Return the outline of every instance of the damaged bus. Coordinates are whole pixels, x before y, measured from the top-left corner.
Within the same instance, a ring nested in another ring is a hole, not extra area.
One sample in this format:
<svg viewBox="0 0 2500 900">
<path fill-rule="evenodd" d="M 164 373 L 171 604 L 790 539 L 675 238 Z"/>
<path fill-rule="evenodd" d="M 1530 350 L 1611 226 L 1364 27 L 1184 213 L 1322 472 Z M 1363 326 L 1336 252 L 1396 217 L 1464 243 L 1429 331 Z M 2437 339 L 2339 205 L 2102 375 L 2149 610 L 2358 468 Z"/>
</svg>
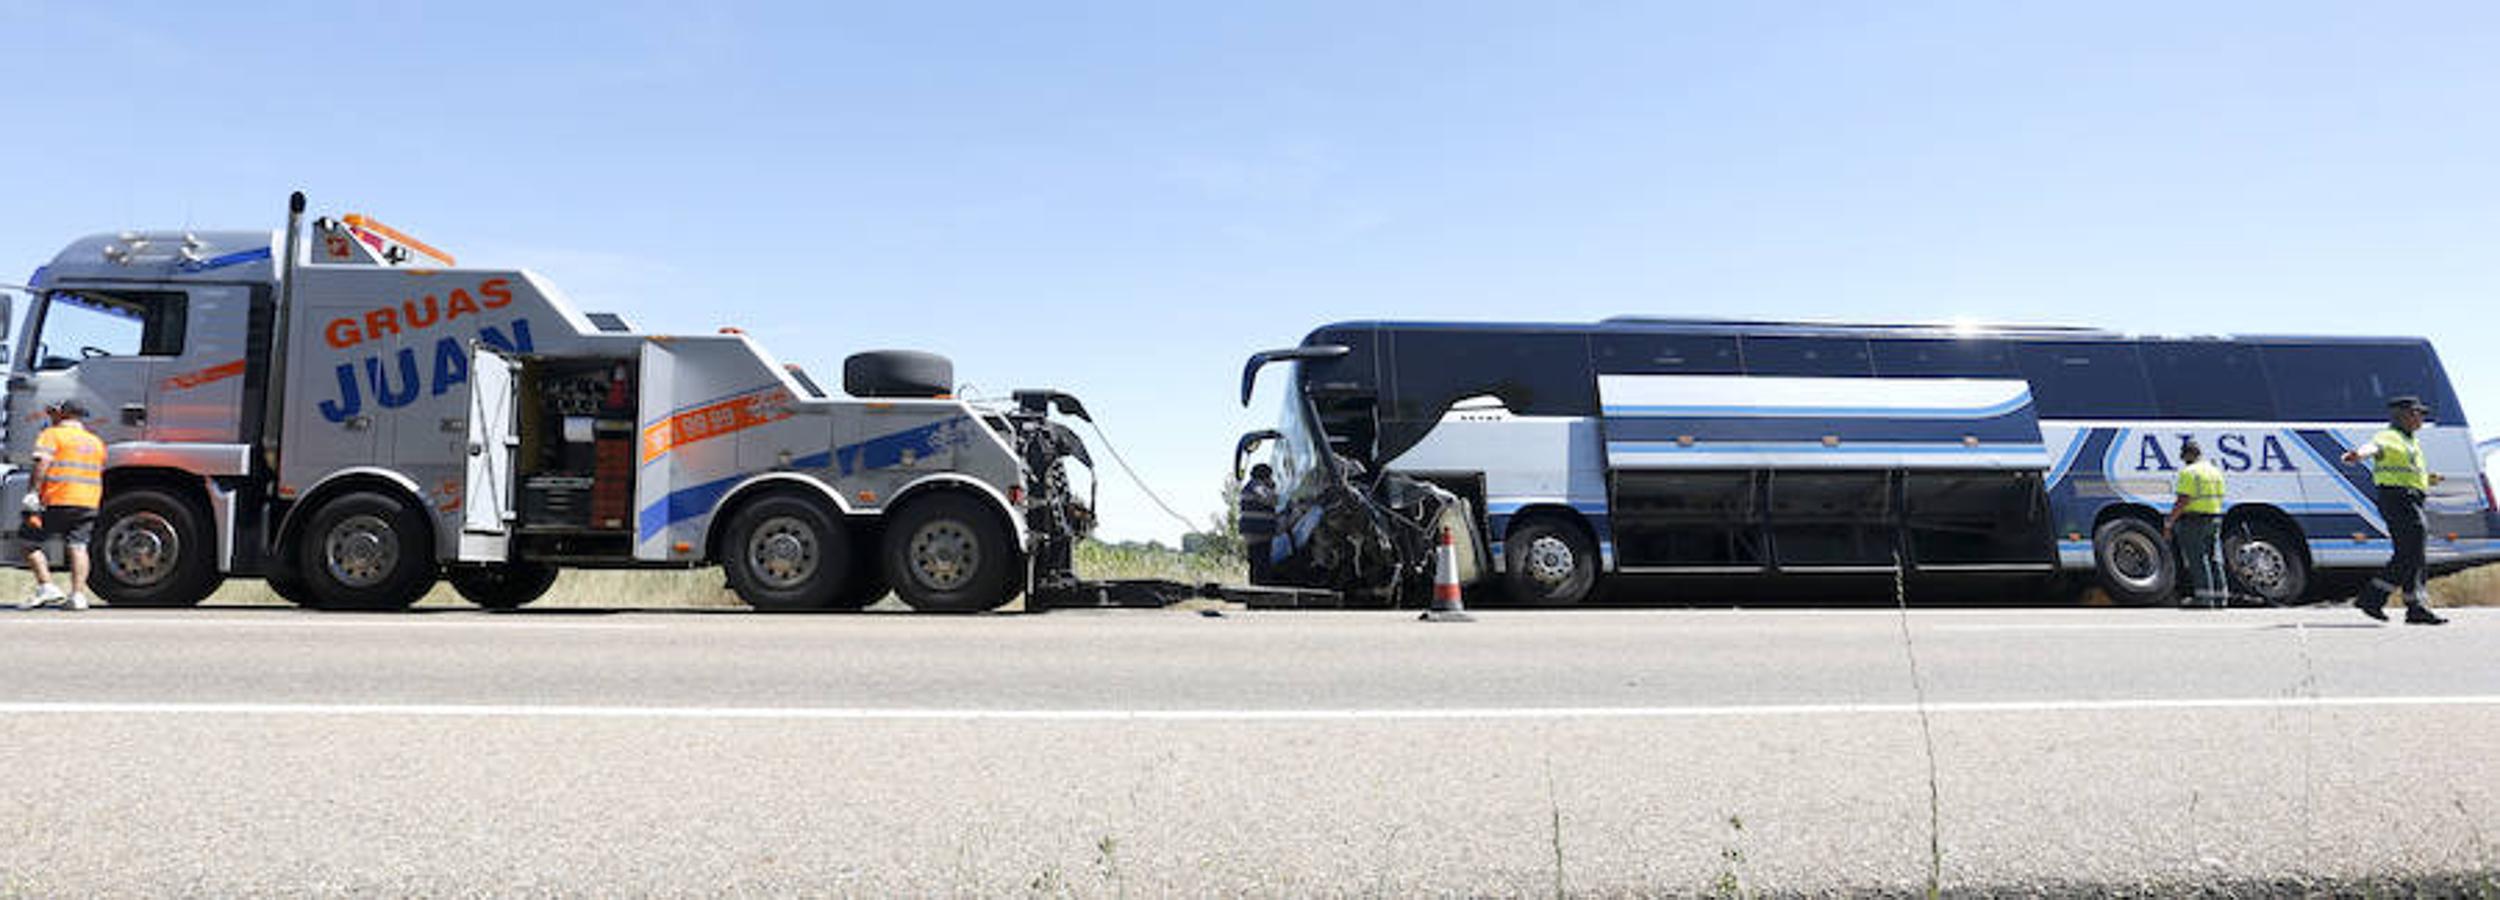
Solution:
<svg viewBox="0 0 2500 900">
<path fill-rule="evenodd" d="M 1402 548 L 1446 510 L 1468 510 L 1465 533 L 1481 540 L 1483 565 L 1514 602 L 1542 606 L 1578 605 L 1621 576 L 2036 575 L 2098 585 L 2120 604 L 2167 603 L 2183 579 L 2162 528 L 2184 438 L 2201 441 L 2231 478 L 2224 546 L 2235 594 L 2254 602 L 2298 603 L 2330 579 L 2382 565 L 2391 547 L 2366 471 L 2337 459 L 2383 426 L 2386 398 L 2418 394 L 2437 408 L 2421 442 L 2444 482 L 2430 496 L 2432 565 L 2446 571 L 2500 557 L 2500 522 L 2470 432 L 2434 349 L 2422 338 L 2146 337 L 2071 327 L 1848 324 L 1619 318 L 1588 324 L 1339 323 L 1316 329 L 1300 347 L 1254 355 L 1244 376 L 1244 403 L 1262 367 L 1281 367 L 1286 387 L 1279 427 L 1243 437 L 1235 468 L 1263 446 L 1275 478 L 1274 535 L 1252 545 L 1254 584 L 1341 589 L 1382 579 L 1419 556 Z"/>
</svg>

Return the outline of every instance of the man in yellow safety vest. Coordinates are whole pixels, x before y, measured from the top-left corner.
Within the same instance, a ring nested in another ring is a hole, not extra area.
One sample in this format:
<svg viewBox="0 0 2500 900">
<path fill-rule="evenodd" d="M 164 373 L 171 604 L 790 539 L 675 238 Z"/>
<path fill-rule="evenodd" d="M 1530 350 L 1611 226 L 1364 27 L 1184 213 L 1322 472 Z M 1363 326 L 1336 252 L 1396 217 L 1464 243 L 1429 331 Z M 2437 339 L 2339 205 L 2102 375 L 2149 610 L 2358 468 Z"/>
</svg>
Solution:
<svg viewBox="0 0 2500 900">
<path fill-rule="evenodd" d="M 88 411 L 75 401 L 63 401 L 45 409 L 52 424 L 37 436 L 30 486 L 23 503 L 27 527 L 21 529 L 27 561 L 37 583 L 35 594 L 19 605 L 23 608 L 62 606 L 78 611 L 88 609 L 89 543 L 96 512 L 102 498 L 106 448 L 103 441 L 83 426 Z M 50 537 L 60 537 L 70 564 L 70 590 L 65 594 L 53 582 L 43 546 Z"/>
<path fill-rule="evenodd" d="M 2202 447 L 2191 437 L 2180 446 L 2182 465 L 2176 480 L 2174 504 L 2163 529 L 2185 556 L 2186 572 L 2193 591 L 2193 599 L 2182 603 L 2183 607 L 2220 609 L 2228 606 L 2228 584 L 2219 543 L 2226 488 L 2223 471 L 2211 461 L 2203 459 Z"/>
<path fill-rule="evenodd" d="M 2444 479 L 2429 470 L 2417 434 L 2431 410 L 2415 396 L 2400 396 L 2389 400 L 2390 426 L 2376 434 L 2371 442 L 2342 454 L 2347 465 L 2370 459 L 2377 492 L 2376 503 L 2394 546 L 2388 565 L 2368 584 L 2352 604 L 2373 619 L 2386 621 L 2385 607 L 2387 595 L 2401 590 L 2405 595 L 2407 624 L 2438 625 L 2448 621 L 2428 609 L 2426 585 L 2426 491 Z"/>
</svg>

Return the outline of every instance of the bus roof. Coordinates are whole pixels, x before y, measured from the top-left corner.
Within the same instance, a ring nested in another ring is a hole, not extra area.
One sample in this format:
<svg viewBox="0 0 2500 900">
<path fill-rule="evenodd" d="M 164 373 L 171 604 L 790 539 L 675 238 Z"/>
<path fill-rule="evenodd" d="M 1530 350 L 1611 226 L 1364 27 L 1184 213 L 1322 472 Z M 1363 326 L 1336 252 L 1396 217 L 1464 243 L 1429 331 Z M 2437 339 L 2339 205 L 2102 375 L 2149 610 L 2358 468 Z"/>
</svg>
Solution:
<svg viewBox="0 0 2500 900">
<path fill-rule="evenodd" d="M 2096 327 L 2054 324 L 1933 322 L 1919 323 L 1871 323 L 1827 321 L 1618 316 L 1592 323 L 1471 322 L 1398 320 L 1356 320 L 1325 324 L 1312 333 L 1368 329 L 1488 333 L 1503 332 L 1544 334 L 1567 333 L 1686 333 L 1926 339 L 2005 339 L 2025 341 L 2148 341 L 2163 342 L 2230 341 L 2264 344 L 2423 344 L 2428 339 L 2416 336 L 2214 334 L 2202 335 L 2137 334 Z"/>
</svg>

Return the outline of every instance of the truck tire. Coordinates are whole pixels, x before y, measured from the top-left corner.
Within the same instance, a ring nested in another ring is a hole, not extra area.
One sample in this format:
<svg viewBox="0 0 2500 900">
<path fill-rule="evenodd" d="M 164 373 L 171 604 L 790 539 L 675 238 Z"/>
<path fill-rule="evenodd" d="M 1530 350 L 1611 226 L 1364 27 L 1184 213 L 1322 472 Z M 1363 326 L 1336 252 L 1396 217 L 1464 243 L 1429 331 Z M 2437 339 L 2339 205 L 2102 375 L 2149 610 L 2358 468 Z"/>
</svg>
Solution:
<svg viewBox="0 0 2500 900">
<path fill-rule="evenodd" d="M 992 610 L 1012 600 L 1021 589 L 1022 559 L 1009 530 L 990 506 L 967 494 L 948 491 L 920 496 L 889 516 L 884 537 L 884 572 L 895 593 L 911 608 L 925 612 L 966 613 Z"/>
<path fill-rule="evenodd" d="M 497 564 L 451 567 L 446 574 L 446 579 L 463 598 L 484 609 L 497 610 L 517 609 L 543 596 L 557 580 L 558 571 L 554 566 L 539 562 L 515 561 Z"/>
<path fill-rule="evenodd" d="M 333 610 L 399 610 L 412 605 L 434 586 L 441 570 L 434 557 L 432 522 L 415 507 L 385 494 L 359 491 L 339 496 L 317 509 L 298 535 L 296 563 L 312 607 Z"/>
<path fill-rule="evenodd" d="M 857 557 L 842 516 L 822 501 L 793 493 L 774 492 L 740 505 L 724 534 L 722 561 L 729 584 L 742 600 L 758 610 L 795 611 L 841 608 L 844 586 L 852 579 L 852 571 L 866 563 Z"/>
<path fill-rule="evenodd" d="M 300 607 L 313 608 L 309 591 L 300 575 L 274 568 L 264 574 L 264 581 L 269 590 L 281 598 Z"/>
<path fill-rule="evenodd" d="M 224 579 L 215 562 L 215 536 L 207 526 L 207 515 L 174 493 L 154 488 L 137 488 L 117 492 L 100 506 L 94 526 L 93 579 L 97 594 L 111 605 L 134 607 L 187 607 L 199 604 L 221 586 Z"/>
<path fill-rule="evenodd" d="M 1538 518 L 1512 526 L 1505 535 L 1503 580 L 1507 595 L 1513 602 L 1524 606 L 1553 608 L 1575 606 L 1587 599 L 1595 585 L 1600 562 L 1594 540 L 1578 524 L 1553 518 Z"/>
<path fill-rule="evenodd" d="M 2119 516 L 2104 523 L 2095 530 L 2093 543 L 2096 577 L 2115 604 L 2123 606 L 2147 606 L 2168 603 L 2173 599 L 2179 568 L 2172 545 L 2151 522 L 2132 516 Z"/>
<path fill-rule="evenodd" d="M 844 388 L 847 393 L 859 398 L 935 398 L 951 394 L 954 389 L 952 363 L 944 356 L 918 351 L 888 350 L 858 353 L 846 358 L 844 365 Z"/>
</svg>

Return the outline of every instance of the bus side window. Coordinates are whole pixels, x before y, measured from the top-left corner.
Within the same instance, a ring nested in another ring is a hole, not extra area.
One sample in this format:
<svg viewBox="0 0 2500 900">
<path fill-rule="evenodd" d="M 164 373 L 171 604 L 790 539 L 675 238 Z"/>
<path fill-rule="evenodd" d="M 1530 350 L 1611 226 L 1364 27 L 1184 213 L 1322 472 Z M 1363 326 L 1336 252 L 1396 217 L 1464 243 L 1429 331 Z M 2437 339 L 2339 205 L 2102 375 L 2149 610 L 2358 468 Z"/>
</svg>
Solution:
<svg viewBox="0 0 2500 900">
<path fill-rule="evenodd" d="M 1868 340 L 1861 338 L 1793 337 L 1780 336 L 1770 337 L 1744 336 L 1741 344 L 1746 374 L 1761 376 L 1846 377 L 1871 377 L 1874 373 L 1869 357 Z"/>
<path fill-rule="evenodd" d="M 2255 350 L 2235 343 L 2203 342 L 2152 342 L 2143 347 L 2144 364 L 2163 416 L 2177 419 L 2251 421 L 2273 420 L 2276 410 Z"/>
<path fill-rule="evenodd" d="M 1873 363 L 1878 377 L 2017 378 L 2021 377 L 2005 342 L 1976 338 L 1916 338 L 1912 339 L 1878 339 L 1873 342 Z"/>
<path fill-rule="evenodd" d="M 1737 337 L 1727 335 L 1635 332 L 1629 333 L 1598 334 L 1592 338 L 1592 347 L 1600 374 L 1638 375 L 1653 374 L 1698 375 L 1742 375 Z"/>
<path fill-rule="evenodd" d="M 2374 422 L 2386 418 L 2385 400 L 2390 397 L 2412 393 L 2432 403 L 2440 415 L 2453 416 L 2454 405 L 2426 347 L 2382 344 L 2268 344 L 2259 348 L 2279 413 L 2287 420 L 2322 422 Z"/>
<path fill-rule="evenodd" d="M 2017 343 L 2014 351 L 2015 361 L 2030 384 L 2038 415 L 2042 418 L 2124 419 L 2157 417 L 2159 413 L 2142 367 L 2136 344 L 2121 341 L 2046 341 Z"/>
</svg>

